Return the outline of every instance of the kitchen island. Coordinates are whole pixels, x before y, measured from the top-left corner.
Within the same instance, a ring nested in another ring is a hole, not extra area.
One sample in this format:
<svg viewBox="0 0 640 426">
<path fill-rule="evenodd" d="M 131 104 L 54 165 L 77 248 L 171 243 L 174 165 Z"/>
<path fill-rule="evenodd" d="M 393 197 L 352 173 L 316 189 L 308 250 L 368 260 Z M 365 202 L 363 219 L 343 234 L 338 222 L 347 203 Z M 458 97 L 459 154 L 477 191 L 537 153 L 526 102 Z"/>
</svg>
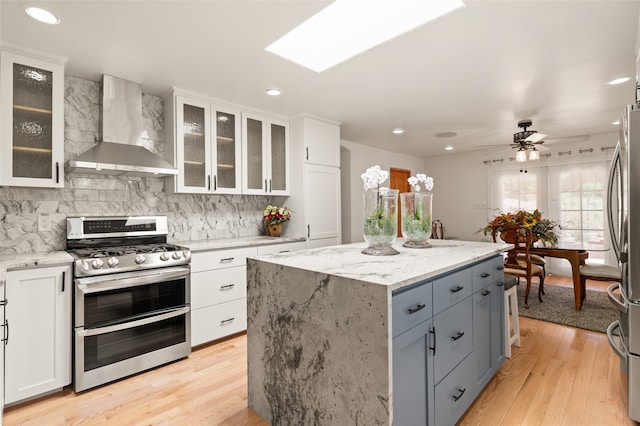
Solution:
<svg viewBox="0 0 640 426">
<path fill-rule="evenodd" d="M 502 252 L 511 248 L 509 244 L 440 240 L 431 241 L 433 247 L 428 249 L 407 249 L 399 239 L 394 246 L 401 254 L 394 256 L 369 256 L 360 253 L 367 245 L 361 243 L 265 256 L 247 260 L 248 356 L 248 386 L 249 406 L 271 424 L 435 424 L 454 423 L 504 362 L 504 337 Z"/>
</svg>

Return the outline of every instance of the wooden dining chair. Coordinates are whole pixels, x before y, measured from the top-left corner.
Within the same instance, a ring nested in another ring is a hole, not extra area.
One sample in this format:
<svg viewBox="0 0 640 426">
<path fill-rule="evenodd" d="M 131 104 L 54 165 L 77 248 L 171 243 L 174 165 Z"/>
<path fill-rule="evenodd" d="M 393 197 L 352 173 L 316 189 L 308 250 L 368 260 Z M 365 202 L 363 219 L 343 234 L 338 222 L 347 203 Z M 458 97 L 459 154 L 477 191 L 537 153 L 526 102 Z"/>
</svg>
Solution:
<svg viewBox="0 0 640 426">
<path fill-rule="evenodd" d="M 535 254 L 530 254 L 530 256 L 529 257 L 532 263 L 541 267 L 543 271 L 543 275 L 547 276 L 546 275 L 546 260 L 544 256 L 542 256 Z M 497 242 L 497 237 L 495 229 L 492 233 L 493 243 Z M 524 254 L 519 254 L 520 257 L 524 256 Z"/>
<path fill-rule="evenodd" d="M 514 276 L 519 279 L 524 278 L 527 284 L 525 294 L 525 308 L 529 308 L 528 302 L 528 298 L 533 276 L 539 276 L 539 282 L 538 295 L 540 303 L 544 302 L 541 297 L 544 293 L 544 269 L 540 266 L 533 263 L 531 257 L 530 250 L 533 243 L 533 235 L 530 228 L 522 226 L 517 229 L 518 238 L 514 240 L 509 239 L 509 242 L 501 233 L 501 237 L 504 241 L 516 245 L 513 249 L 508 251 L 505 263 L 504 273 Z"/>
</svg>

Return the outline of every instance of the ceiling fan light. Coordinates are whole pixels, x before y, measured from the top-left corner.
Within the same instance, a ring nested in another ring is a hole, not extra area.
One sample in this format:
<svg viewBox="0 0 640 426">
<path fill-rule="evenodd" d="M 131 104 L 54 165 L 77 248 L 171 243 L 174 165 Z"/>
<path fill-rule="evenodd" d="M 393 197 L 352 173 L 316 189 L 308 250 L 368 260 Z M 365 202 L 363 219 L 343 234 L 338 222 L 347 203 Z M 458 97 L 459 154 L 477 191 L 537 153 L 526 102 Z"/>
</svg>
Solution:
<svg viewBox="0 0 640 426">
<path fill-rule="evenodd" d="M 534 147 L 529 153 L 529 155 L 528 159 L 531 160 L 538 160 L 540 159 L 540 155 L 538 150 Z"/>
<path fill-rule="evenodd" d="M 517 151 L 516 156 L 516 161 L 519 162 L 525 162 L 527 159 L 527 155 L 526 150 L 525 150 L 521 148 Z"/>
</svg>

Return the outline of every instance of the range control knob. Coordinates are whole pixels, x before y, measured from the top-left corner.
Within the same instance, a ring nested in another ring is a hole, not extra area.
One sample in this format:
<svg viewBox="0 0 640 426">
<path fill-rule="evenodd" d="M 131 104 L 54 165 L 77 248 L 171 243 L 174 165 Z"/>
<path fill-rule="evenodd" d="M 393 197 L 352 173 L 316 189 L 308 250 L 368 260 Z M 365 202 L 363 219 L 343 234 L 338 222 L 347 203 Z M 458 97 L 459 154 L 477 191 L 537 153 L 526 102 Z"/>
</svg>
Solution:
<svg viewBox="0 0 640 426">
<path fill-rule="evenodd" d="M 107 265 L 112 268 L 118 265 L 119 263 L 119 262 L 118 258 L 114 257 L 110 257 L 107 262 Z"/>
<path fill-rule="evenodd" d="M 178 260 L 182 257 L 181 256 L 180 252 L 177 251 L 173 253 L 172 256 L 173 259 Z"/>
<path fill-rule="evenodd" d="M 183 253 L 183 257 L 186 259 L 190 257 L 190 251 L 188 250 L 184 250 Z"/>
<path fill-rule="evenodd" d="M 135 263 L 140 264 L 144 263 L 146 261 L 146 257 L 142 254 L 137 254 L 135 258 Z"/>
<path fill-rule="evenodd" d="M 100 269 L 104 264 L 104 262 L 100 259 L 94 259 L 91 263 L 92 268 L 95 269 Z"/>
<path fill-rule="evenodd" d="M 160 256 L 160 260 L 164 261 L 168 261 L 170 258 L 170 257 L 169 253 L 166 252 L 162 252 Z"/>
<path fill-rule="evenodd" d="M 90 269 L 90 265 L 87 261 L 83 260 L 79 262 L 82 269 L 86 270 Z"/>
</svg>

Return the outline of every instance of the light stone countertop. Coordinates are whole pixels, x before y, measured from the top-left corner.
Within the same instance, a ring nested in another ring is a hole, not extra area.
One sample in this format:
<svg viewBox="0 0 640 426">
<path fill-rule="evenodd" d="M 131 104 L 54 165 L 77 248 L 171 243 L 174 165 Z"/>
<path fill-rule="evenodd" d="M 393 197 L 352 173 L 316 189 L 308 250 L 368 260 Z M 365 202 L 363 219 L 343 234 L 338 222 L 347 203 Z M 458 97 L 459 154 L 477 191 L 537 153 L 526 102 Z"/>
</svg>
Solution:
<svg viewBox="0 0 640 426">
<path fill-rule="evenodd" d="M 393 246 L 401 254 L 389 256 L 376 256 L 361 254 L 362 250 L 367 247 L 367 243 L 360 243 L 261 256 L 258 260 L 295 268 L 387 286 L 393 290 L 452 271 L 456 269 L 493 256 L 512 248 L 512 244 L 448 240 L 428 240 L 433 247 L 425 249 L 402 248 L 403 239 L 398 239 Z"/>
<path fill-rule="evenodd" d="M 280 244 L 286 243 L 306 241 L 306 237 L 302 236 L 283 236 L 279 237 L 259 236 L 249 236 L 251 237 L 246 237 L 219 239 L 195 240 L 190 241 L 174 242 L 174 244 L 188 247 L 192 252 L 238 248 L 256 246 Z"/>
<path fill-rule="evenodd" d="M 43 252 L 0 255 L 0 285 L 4 285 L 5 281 L 5 274 L 8 270 L 29 268 L 39 266 L 48 266 L 70 264 L 74 261 L 73 257 L 65 251 L 54 251 L 52 252 Z"/>
</svg>

